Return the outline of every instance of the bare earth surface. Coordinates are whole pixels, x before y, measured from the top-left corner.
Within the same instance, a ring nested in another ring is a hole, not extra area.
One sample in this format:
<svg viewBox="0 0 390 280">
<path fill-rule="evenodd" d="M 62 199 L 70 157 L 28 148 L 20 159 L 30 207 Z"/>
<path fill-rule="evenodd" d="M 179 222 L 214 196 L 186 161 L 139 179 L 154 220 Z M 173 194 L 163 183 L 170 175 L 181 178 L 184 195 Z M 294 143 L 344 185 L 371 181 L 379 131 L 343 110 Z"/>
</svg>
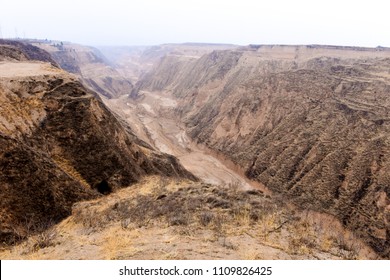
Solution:
<svg viewBox="0 0 390 280">
<path fill-rule="evenodd" d="M 51 75 L 56 72 L 64 72 L 57 68 L 53 67 L 46 63 L 38 62 L 0 62 L 0 77 L 6 77 L 4 78 L 13 77 L 23 77 L 43 75 Z"/>
</svg>

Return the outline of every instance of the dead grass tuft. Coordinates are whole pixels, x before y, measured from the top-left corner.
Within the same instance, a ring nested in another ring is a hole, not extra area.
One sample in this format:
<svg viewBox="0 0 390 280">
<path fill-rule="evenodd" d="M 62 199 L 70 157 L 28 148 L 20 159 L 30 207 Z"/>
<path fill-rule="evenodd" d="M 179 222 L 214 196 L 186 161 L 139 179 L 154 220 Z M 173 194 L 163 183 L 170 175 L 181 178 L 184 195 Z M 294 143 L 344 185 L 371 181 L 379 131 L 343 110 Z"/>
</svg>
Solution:
<svg viewBox="0 0 390 280">
<path fill-rule="evenodd" d="M 56 245 L 55 241 L 57 236 L 57 232 L 55 228 L 53 227 L 52 227 L 47 230 L 34 236 L 30 239 L 32 242 L 30 246 L 31 246 L 31 250 L 35 252 L 35 251 Z"/>
</svg>

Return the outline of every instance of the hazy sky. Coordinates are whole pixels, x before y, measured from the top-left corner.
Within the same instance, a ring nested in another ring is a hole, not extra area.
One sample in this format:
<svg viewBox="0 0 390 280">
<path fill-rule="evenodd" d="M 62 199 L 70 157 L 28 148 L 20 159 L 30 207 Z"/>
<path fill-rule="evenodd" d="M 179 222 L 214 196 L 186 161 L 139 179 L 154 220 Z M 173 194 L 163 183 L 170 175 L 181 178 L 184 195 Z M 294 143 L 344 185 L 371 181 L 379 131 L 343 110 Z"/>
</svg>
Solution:
<svg viewBox="0 0 390 280">
<path fill-rule="evenodd" d="M 50 0 L 0 0 L 0 37 L 22 37 L 70 41 L 90 45 L 150 45 L 166 43 L 201 42 L 242 44 L 323 44 L 365 46 L 375 47 L 379 45 L 390 47 L 390 4 L 380 0 L 361 1 L 337 0 L 270 0 L 266 1 L 258 0 L 137 0 Z"/>
</svg>

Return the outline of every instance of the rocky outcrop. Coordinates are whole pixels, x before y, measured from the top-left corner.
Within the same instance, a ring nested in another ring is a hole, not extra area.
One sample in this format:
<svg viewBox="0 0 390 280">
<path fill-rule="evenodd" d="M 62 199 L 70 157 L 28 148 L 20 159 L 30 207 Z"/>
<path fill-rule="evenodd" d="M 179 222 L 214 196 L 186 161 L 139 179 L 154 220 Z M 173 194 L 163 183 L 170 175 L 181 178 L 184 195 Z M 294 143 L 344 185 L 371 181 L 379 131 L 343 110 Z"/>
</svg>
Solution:
<svg viewBox="0 0 390 280">
<path fill-rule="evenodd" d="M 251 46 L 241 49 L 213 52 L 189 63 L 183 63 L 171 57 L 164 60 L 148 75 L 139 81 L 138 90 L 134 95 L 143 90 L 154 91 L 169 90 L 178 98 L 179 106 L 177 112 L 186 124 L 189 135 L 197 141 L 228 157 L 245 169 L 247 177 L 261 182 L 276 193 L 280 193 L 303 208 L 319 210 L 336 216 L 348 228 L 353 230 L 384 257 L 390 257 L 390 161 L 390 105 L 388 98 L 390 87 L 390 51 L 384 48 L 371 49 L 318 46 Z"/>
<path fill-rule="evenodd" d="M 1 208 L 0 238 L 2 242 L 13 242 L 64 218 L 70 214 L 72 204 L 77 201 L 93 198 L 120 188 L 129 186 L 147 174 L 157 174 L 195 179 L 193 175 L 186 171 L 175 158 L 152 150 L 135 136 L 128 127 L 124 127 L 96 96 L 94 92 L 87 89 L 74 77 L 50 64 L 38 61 L 0 61 L 0 198 Z M 17 48 L 14 57 L 28 57 L 22 49 Z"/>
</svg>

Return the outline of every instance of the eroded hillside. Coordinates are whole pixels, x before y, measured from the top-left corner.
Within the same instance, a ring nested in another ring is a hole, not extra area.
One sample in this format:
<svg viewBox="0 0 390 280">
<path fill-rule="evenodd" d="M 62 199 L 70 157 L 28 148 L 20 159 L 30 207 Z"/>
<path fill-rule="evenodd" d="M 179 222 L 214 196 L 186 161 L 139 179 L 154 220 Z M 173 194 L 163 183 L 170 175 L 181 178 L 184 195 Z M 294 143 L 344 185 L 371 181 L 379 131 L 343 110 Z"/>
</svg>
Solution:
<svg viewBox="0 0 390 280">
<path fill-rule="evenodd" d="M 84 46 L 67 42 L 35 41 L 30 41 L 36 46 L 48 52 L 61 68 L 76 75 L 80 78 L 84 85 L 103 96 L 107 98 L 113 98 L 121 95 L 130 93 L 133 87 L 132 83 L 114 68 L 110 64 L 106 58 L 101 53 L 98 49 L 91 47 Z"/>
<path fill-rule="evenodd" d="M 389 104 L 390 80 L 390 50 L 382 48 L 371 49 L 323 46 L 250 46 L 233 50 L 214 51 L 197 59 L 188 60 L 182 57 L 166 56 L 147 74 L 137 84 L 132 94 L 133 98 L 142 98 L 143 92 L 168 92 L 174 95 L 178 103 L 176 111 L 186 125 L 188 135 L 196 141 L 227 157 L 245 169 L 246 177 L 259 181 L 276 193 L 280 193 L 304 209 L 316 209 L 336 216 L 344 225 L 365 239 L 368 244 L 384 257 L 390 257 L 390 179 L 389 175 L 390 131 Z"/>
<path fill-rule="evenodd" d="M 0 44 L 0 50 L 7 50 L 1 54 L 0 69 L 0 189 L 1 216 L 0 233 L 1 242 L 12 243 L 33 233 L 41 231 L 69 215 L 73 204 L 77 201 L 94 198 L 120 188 L 129 186 L 147 174 L 158 174 L 196 179 L 184 169 L 174 157 L 156 151 L 135 136 L 127 125 L 119 122 L 100 100 L 95 93 L 85 88 L 76 77 L 46 62 L 31 60 L 30 55 L 23 50 L 32 48 L 20 42 L 11 48 L 7 44 Z M 20 43 L 26 48 L 18 48 Z"/>
</svg>

